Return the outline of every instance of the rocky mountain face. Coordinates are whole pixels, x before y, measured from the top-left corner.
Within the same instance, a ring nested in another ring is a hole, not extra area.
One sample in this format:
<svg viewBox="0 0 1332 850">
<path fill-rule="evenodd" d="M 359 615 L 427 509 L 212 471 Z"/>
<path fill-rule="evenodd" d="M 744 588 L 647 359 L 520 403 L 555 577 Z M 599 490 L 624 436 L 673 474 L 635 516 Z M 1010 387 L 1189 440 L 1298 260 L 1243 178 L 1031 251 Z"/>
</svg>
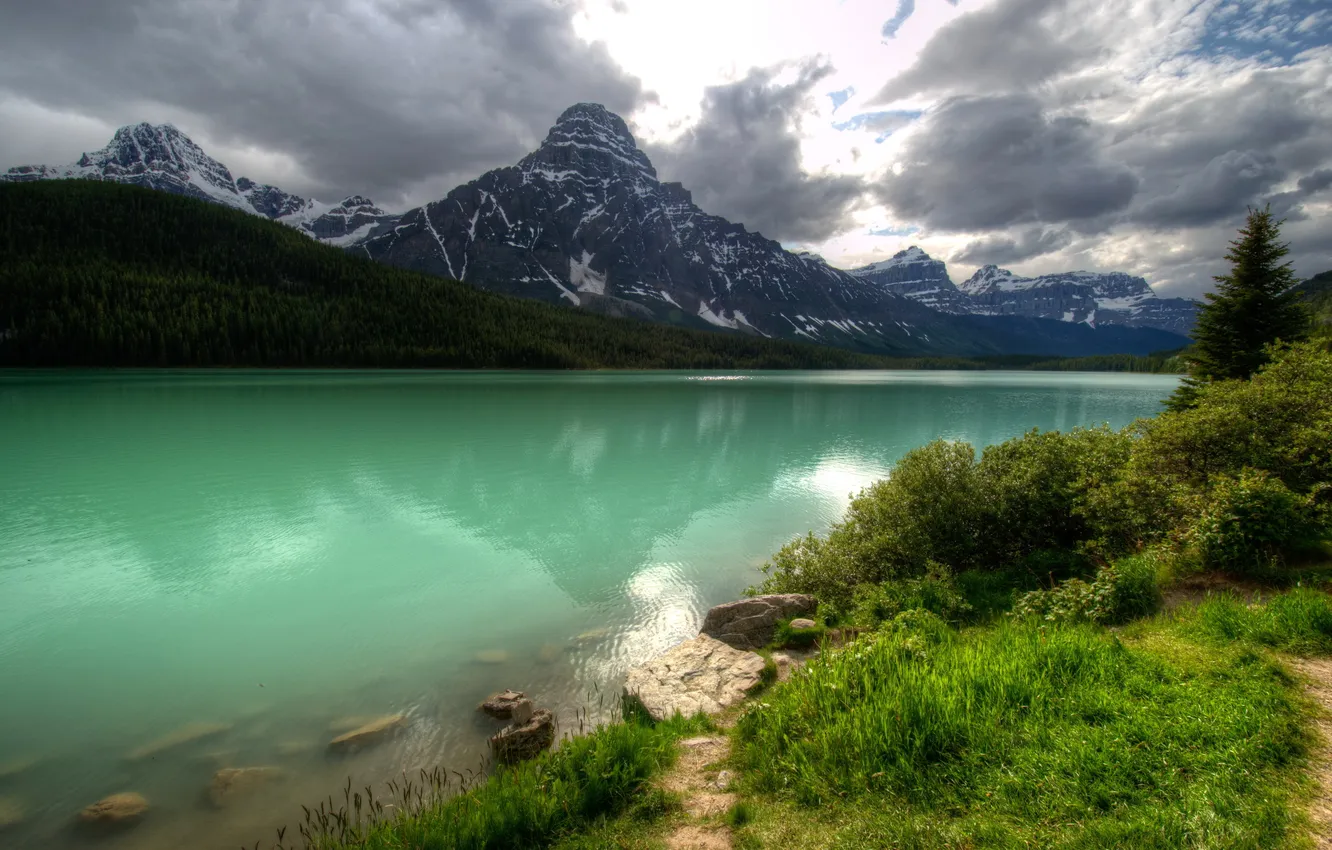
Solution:
<svg viewBox="0 0 1332 850">
<path fill-rule="evenodd" d="M 294 195 L 273 186 L 255 183 L 247 178 L 234 179 L 227 167 L 206 154 L 198 145 L 173 126 L 143 123 L 119 128 L 106 148 L 84 155 L 73 165 L 59 166 L 39 165 L 15 167 L 0 175 L 0 182 L 23 182 L 32 180 L 85 178 L 125 183 L 219 203 L 290 225 L 321 241 L 341 245 L 363 237 L 376 226 L 396 219 L 361 196 L 353 196 L 334 206 Z"/>
<path fill-rule="evenodd" d="M 948 276 L 945 263 L 932 258 L 918 247 L 912 246 L 889 259 L 849 271 L 852 276 L 875 283 L 888 290 L 907 297 L 938 310 L 949 313 L 970 313 L 967 300 Z"/>
<path fill-rule="evenodd" d="M 936 309 L 950 313 L 989 316 L 1017 316 L 1048 319 L 1099 326 L 1147 327 L 1187 336 L 1192 330 L 1199 305 L 1189 299 L 1160 299 L 1144 279 L 1118 272 L 1096 273 L 1081 271 L 1024 278 L 993 265 L 986 265 L 961 285 L 953 285 L 943 262 L 934 259 L 914 245 L 890 259 L 850 271 L 857 277 L 874 281 Z"/>
<path fill-rule="evenodd" d="M 763 335 L 841 342 L 863 336 L 874 347 L 911 348 L 912 333 L 927 336 L 943 316 L 837 270 L 812 255 L 796 256 L 759 234 L 699 210 L 682 184 L 662 182 L 621 118 L 594 104 L 577 104 L 564 112 L 539 148 L 514 166 L 492 170 L 435 202 L 406 212 L 395 226 L 380 229 L 358 245 L 370 258 L 467 281 L 486 288 L 619 314 L 680 323 L 703 323 Z"/>
<path fill-rule="evenodd" d="M 370 258 L 511 294 L 563 302 L 596 311 L 680 324 L 711 325 L 743 332 L 890 352 L 977 353 L 1008 350 L 992 332 L 907 296 L 928 286 L 902 286 L 908 279 L 885 281 L 882 275 L 855 275 L 831 267 L 815 254 L 785 252 L 778 243 L 698 208 L 684 185 L 662 181 L 621 118 L 595 104 L 576 104 L 561 115 L 539 148 L 513 166 L 493 170 L 451 192 L 444 198 L 407 212 L 395 223 L 377 228 L 354 248 Z M 1032 333 L 1041 352 L 1066 348 L 1083 351 L 1101 344 L 1078 331 L 1053 327 Z M 943 275 L 942 263 L 923 274 Z M 1138 348 L 1161 345 L 1144 340 Z"/>
</svg>

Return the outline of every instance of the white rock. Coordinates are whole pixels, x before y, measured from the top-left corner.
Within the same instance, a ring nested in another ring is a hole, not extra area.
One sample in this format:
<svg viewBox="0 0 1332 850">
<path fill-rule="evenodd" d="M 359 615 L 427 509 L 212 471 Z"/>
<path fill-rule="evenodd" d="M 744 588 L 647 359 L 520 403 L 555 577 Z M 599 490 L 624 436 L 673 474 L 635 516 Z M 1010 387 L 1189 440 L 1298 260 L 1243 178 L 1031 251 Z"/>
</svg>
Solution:
<svg viewBox="0 0 1332 850">
<path fill-rule="evenodd" d="M 677 711 L 687 717 L 698 713 L 715 714 L 743 699 L 760 681 L 764 660 L 757 653 L 736 649 L 705 634 L 680 644 L 649 662 L 628 672 L 625 688 L 628 693 L 637 697 L 656 720 L 668 719 Z"/>
</svg>

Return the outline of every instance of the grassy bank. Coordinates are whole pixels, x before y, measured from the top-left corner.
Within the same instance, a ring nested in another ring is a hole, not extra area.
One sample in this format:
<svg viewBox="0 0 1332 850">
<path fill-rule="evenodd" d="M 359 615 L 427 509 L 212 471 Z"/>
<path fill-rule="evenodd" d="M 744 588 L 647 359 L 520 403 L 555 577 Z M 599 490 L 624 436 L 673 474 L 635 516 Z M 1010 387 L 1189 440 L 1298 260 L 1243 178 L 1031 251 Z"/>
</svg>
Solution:
<svg viewBox="0 0 1332 850">
<path fill-rule="evenodd" d="M 348 786 L 340 803 L 332 799 L 306 811 L 304 820 L 293 833 L 279 832 L 276 848 L 395 850 L 426 848 L 433 850 L 488 850 L 492 848 L 541 848 L 627 812 L 652 815 L 666 808 L 668 803 L 645 787 L 648 780 L 675 759 L 675 742 L 683 735 L 710 728 L 703 717 L 657 723 L 628 707 L 623 722 L 607 725 L 587 735 L 567 739 L 558 749 L 518 766 L 502 768 L 472 785 L 453 781 L 441 770 L 422 774 L 417 780 L 390 783 L 377 800 L 373 787 L 355 792 Z"/>
</svg>

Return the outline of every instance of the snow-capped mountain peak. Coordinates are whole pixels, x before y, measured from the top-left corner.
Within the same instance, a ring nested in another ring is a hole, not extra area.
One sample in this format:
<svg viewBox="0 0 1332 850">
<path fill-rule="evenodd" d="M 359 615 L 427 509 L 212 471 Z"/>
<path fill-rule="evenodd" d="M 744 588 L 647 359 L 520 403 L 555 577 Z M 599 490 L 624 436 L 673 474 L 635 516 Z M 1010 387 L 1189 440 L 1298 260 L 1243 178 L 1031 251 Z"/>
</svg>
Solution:
<svg viewBox="0 0 1332 850">
<path fill-rule="evenodd" d="M 1006 269 L 1001 268 L 992 264 L 984 266 L 975 272 L 972 277 L 958 286 L 961 291 L 969 295 L 980 295 L 991 292 L 1003 291 L 1008 292 L 1023 288 L 1023 284 L 1030 284 L 1030 279 L 1023 278 Z"/>
<path fill-rule="evenodd" d="M 526 173 L 539 172 L 550 180 L 590 170 L 608 179 L 627 179 L 657 185 L 657 172 L 647 157 L 639 148 L 623 119 L 596 103 L 578 103 L 565 110 L 559 117 L 538 149 L 519 162 L 518 167 Z"/>
<path fill-rule="evenodd" d="M 94 179 L 135 185 L 222 204 L 287 224 L 327 243 L 344 244 L 366 236 L 374 227 L 397 219 L 360 195 L 351 196 L 335 207 L 295 195 L 244 177 L 236 180 L 226 166 L 206 154 L 200 146 L 171 124 L 153 125 L 145 122 L 118 128 L 106 148 L 85 154 L 73 165 L 59 166 L 40 165 L 15 167 L 0 175 L 0 182 L 21 182 L 46 179 Z"/>
</svg>

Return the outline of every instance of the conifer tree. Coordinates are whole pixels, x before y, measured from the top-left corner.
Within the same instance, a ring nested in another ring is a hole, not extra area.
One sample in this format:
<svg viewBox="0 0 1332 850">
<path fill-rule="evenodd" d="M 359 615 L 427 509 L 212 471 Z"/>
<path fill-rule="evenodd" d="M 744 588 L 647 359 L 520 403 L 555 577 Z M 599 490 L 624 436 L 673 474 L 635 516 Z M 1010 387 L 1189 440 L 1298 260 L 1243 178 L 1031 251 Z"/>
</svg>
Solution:
<svg viewBox="0 0 1332 850">
<path fill-rule="evenodd" d="M 1194 333 L 1195 345 L 1191 353 L 1189 376 L 1170 401 L 1171 408 L 1190 407 L 1197 388 L 1213 380 L 1246 379 L 1267 361 L 1266 346 L 1278 341 L 1295 342 L 1308 334 L 1309 316 L 1294 288 L 1295 280 L 1290 263 L 1281 261 L 1289 252 L 1288 244 L 1279 242 L 1280 220 L 1274 220 L 1269 207 L 1249 210 L 1247 221 L 1225 257 L 1232 265 L 1229 274 L 1215 276 L 1216 290 L 1205 295 L 1206 302 L 1199 313 Z"/>
</svg>

